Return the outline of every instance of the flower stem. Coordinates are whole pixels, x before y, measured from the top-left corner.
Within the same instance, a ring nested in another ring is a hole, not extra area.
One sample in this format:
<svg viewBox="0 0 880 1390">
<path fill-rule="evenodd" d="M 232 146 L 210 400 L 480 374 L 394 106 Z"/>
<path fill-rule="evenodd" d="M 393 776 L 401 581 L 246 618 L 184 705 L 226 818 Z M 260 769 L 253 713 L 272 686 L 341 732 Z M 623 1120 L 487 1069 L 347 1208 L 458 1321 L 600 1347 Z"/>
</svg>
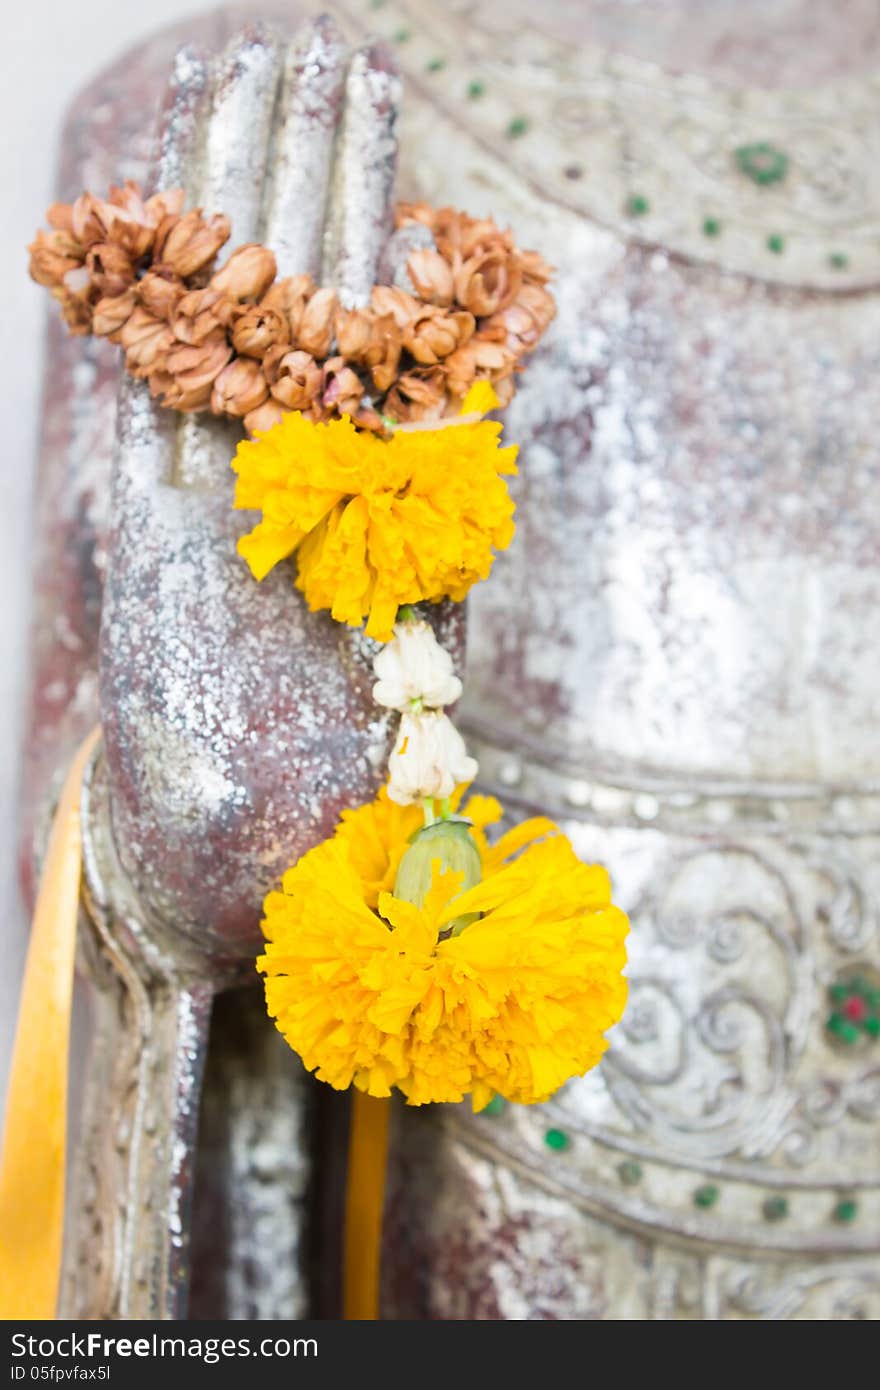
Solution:
<svg viewBox="0 0 880 1390">
<path fill-rule="evenodd" d="M 435 803 L 434 798 L 428 797 L 423 800 L 423 805 L 424 821 L 426 826 L 430 826 L 434 824 L 437 818 L 435 812 Z"/>
<path fill-rule="evenodd" d="M 442 800 L 440 811 L 440 820 L 449 820 L 452 816 L 451 798 L 447 797 Z"/>
</svg>

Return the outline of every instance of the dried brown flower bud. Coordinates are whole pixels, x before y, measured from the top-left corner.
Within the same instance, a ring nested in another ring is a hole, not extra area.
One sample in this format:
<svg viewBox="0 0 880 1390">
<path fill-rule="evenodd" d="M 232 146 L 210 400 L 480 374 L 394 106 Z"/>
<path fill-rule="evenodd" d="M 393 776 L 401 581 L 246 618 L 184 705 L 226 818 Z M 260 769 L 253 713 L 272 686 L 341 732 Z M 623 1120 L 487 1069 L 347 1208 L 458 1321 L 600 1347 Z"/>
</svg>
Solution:
<svg viewBox="0 0 880 1390">
<path fill-rule="evenodd" d="M 143 378 L 164 367 L 165 355 L 173 344 L 173 336 L 166 322 L 157 318 L 141 306 L 137 306 L 119 333 L 119 340 L 126 353 L 126 362 L 128 371 L 136 377 Z"/>
<path fill-rule="evenodd" d="M 272 309 L 281 314 L 287 325 L 287 337 L 292 344 L 296 341 L 306 304 L 315 291 L 314 281 L 310 275 L 303 274 L 279 280 L 272 284 L 260 300 L 260 306 Z"/>
<path fill-rule="evenodd" d="M 377 315 L 391 315 L 400 329 L 406 330 L 424 308 L 422 302 L 398 287 L 377 285 L 372 288 L 370 304 Z"/>
<path fill-rule="evenodd" d="M 287 323 L 280 313 L 273 309 L 258 305 L 250 306 L 236 321 L 232 333 L 232 340 L 236 351 L 244 355 L 260 359 L 273 347 L 288 344 Z"/>
<path fill-rule="evenodd" d="M 473 341 L 473 340 L 450 355 L 443 364 L 447 388 L 451 396 L 458 401 L 462 400 L 477 377 L 476 352 Z"/>
<path fill-rule="evenodd" d="M 62 284 L 51 290 L 52 295 L 59 304 L 64 318 L 71 333 L 76 336 L 90 334 L 92 323 L 92 311 L 88 299 L 69 293 Z"/>
<path fill-rule="evenodd" d="M 157 368 L 146 378 L 152 399 L 159 399 L 161 404 L 165 404 L 165 399 L 166 394 L 174 391 L 174 378 L 163 368 Z"/>
<path fill-rule="evenodd" d="M 297 347 L 306 351 L 319 358 L 326 357 L 330 350 L 338 301 L 336 293 L 333 289 L 323 288 L 316 291 L 308 301 L 303 312 L 295 339 Z"/>
<path fill-rule="evenodd" d="M 387 391 L 395 379 L 397 374 L 402 347 L 402 333 L 392 315 L 379 315 L 374 322 L 371 342 L 364 357 L 364 362 L 370 369 L 373 382 L 377 390 L 381 392 Z"/>
<path fill-rule="evenodd" d="M 527 284 L 543 285 L 553 276 L 554 270 L 537 251 L 521 251 L 517 252 L 518 265 Z"/>
<path fill-rule="evenodd" d="M 230 305 L 221 294 L 208 288 L 189 291 L 184 294 L 177 304 L 170 323 L 176 338 L 181 342 L 194 345 L 202 342 L 226 323 L 226 312 Z"/>
<path fill-rule="evenodd" d="M 507 311 L 502 311 L 495 315 L 480 321 L 479 337 L 482 342 L 492 342 L 505 345 L 507 341 L 507 330 L 504 324 L 502 314 Z"/>
<path fill-rule="evenodd" d="M 270 351 L 264 360 L 264 368 L 273 398 L 288 409 L 303 411 L 312 405 L 321 392 L 322 382 L 322 370 L 311 355 L 303 350 L 286 351 L 281 347 Z"/>
<path fill-rule="evenodd" d="M 511 232 L 500 229 L 492 219 L 477 219 L 471 218 L 459 212 L 456 216 L 456 228 L 454 233 L 456 248 L 463 260 L 481 256 L 491 251 L 512 255 L 516 249 Z"/>
<path fill-rule="evenodd" d="M 237 301 L 255 300 L 260 298 L 276 278 L 277 266 L 273 253 L 267 248 L 255 243 L 243 245 L 234 251 L 220 270 L 213 275 L 209 287 L 220 292 Z"/>
<path fill-rule="evenodd" d="M 473 336 L 476 324 L 473 315 L 465 311 L 451 313 L 427 304 L 419 315 L 404 333 L 403 342 L 416 361 L 424 365 L 434 365 L 464 344 Z"/>
<path fill-rule="evenodd" d="M 498 398 L 498 409 L 504 409 L 509 405 L 515 393 L 515 378 L 512 372 L 510 374 L 497 378 L 493 382 L 493 387 Z"/>
<path fill-rule="evenodd" d="M 244 417 L 244 425 L 250 436 L 266 432 L 282 420 L 287 412 L 271 397 Z"/>
<path fill-rule="evenodd" d="M 324 408 L 339 415 L 345 414 L 352 416 L 356 411 L 364 392 L 364 385 L 354 370 L 348 365 L 343 357 L 339 356 L 328 359 L 324 364 L 322 380 L 321 402 Z"/>
<path fill-rule="evenodd" d="M 90 193 L 83 193 L 76 199 L 71 208 L 71 225 L 73 237 L 85 251 L 92 243 L 106 240 L 106 227 L 98 215 L 100 204 Z"/>
<path fill-rule="evenodd" d="M 470 343 L 474 350 L 477 378 L 488 377 L 493 383 L 497 379 L 510 373 L 516 365 L 516 354 L 508 347 L 490 340 L 483 339 L 479 332 Z"/>
<path fill-rule="evenodd" d="M 76 253 L 76 243 L 65 233 L 61 231 L 47 232 L 40 230 L 29 247 L 30 258 L 29 271 L 31 276 L 38 284 L 51 289 L 61 284 L 66 273 L 82 265 L 82 257 Z"/>
<path fill-rule="evenodd" d="M 136 307 L 137 299 L 136 289 L 132 286 L 118 296 L 101 298 L 93 309 L 91 328 L 94 335 L 107 337 L 114 342 L 118 342 L 120 332 Z"/>
<path fill-rule="evenodd" d="M 400 422 L 441 418 L 444 411 L 446 396 L 444 370 L 440 367 L 425 367 L 415 369 L 400 376 L 395 385 L 387 395 L 384 402 L 383 411 L 394 420 Z"/>
<path fill-rule="evenodd" d="M 210 402 L 213 384 L 232 357 L 232 349 L 223 330 L 218 328 L 213 335 L 198 345 L 177 344 L 167 353 L 164 368 L 174 379 L 174 392 L 168 394 L 164 403 L 180 409 L 199 409 L 207 407 Z M 187 406 L 180 405 L 174 395 L 187 399 Z"/>
<path fill-rule="evenodd" d="M 400 202 L 395 209 L 395 226 L 399 228 L 414 222 L 420 223 L 433 229 L 437 212 L 430 204 L 423 201 L 415 203 Z"/>
<path fill-rule="evenodd" d="M 132 180 L 126 180 L 122 186 L 110 186 L 107 202 L 113 206 L 121 209 L 128 215 L 141 222 L 147 222 L 148 220 L 140 188 L 138 184 Z"/>
<path fill-rule="evenodd" d="M 155 233 L 152 254 L 153 266 L 163 262 L 165 247 L 172 231 L 181 222 L 181 216 L 177 214 L 167 214 L 159 222 Z"/>
<path fill-rule="evenodd" d="M 62 278 L 61 287 L 68 297 L 80 301 L 85 304 L 91 305 L 95 298 L 91 276 L 87 268 L 83 265 L 78 265 L 65 272 Z"/>
<path fill-rule="evenodd" d="M 429 303 L 445 307 L 451 305 L 454 295 L 454 286 L 452 269 L 449 263 L 438 251 L 425 248 L 417 250 L 410 255 L 407 261 L 407 269 L 414 288 L 423 300 Z"/>
<path fill-rule="evenodd" d="M 354 424 L 359 428 L 381 435 L 386 435 L 388 430 L 385 422 L 377 410 L 370 406 L 366 406 L 361 403 L 352 417 Z"/>
<path fill-rule="evenodd" d="M 179 218 L 171 228 L 161 247 L 161 259 L 183 279 L 194 274 L 209 263 L 228 239 L 231 231 L 231 224 L 226 216 L 218 214 L 205 221 L 197 208 Z"/>
<path fill-rule="evenodd" d="M 138 283 L 138 292 L 141 303 L 156 317 L 171 321 L 184 294 L 184 284 L 167 265 L 161 264 L 152 268 Z"/>
<path fill-rule="evenodd" d="M 66 233 L 71 240 L 76 240 L 74 231 L 73 216 L 73 208 L 72 204 L 54 203 L 47 209 L 46 220 L 54 230 Z"/>
<path fill-rule="evenodd" d="M 102 296 L 116 296 L 122 294 L 134 280 L 134 269 L 130 256 L 118 246 L 110 242 L 92 244 L 87 253 L 85 263 L 90 274 L 93 287 Z"/>
<path fill-rule="evenodd" d="M 376 316 L 370 309 L 352 309 L 338 308 L 335 319 L 335 330 L 337 347 L 340 354 L 351 362 L 362 362 L 371 343 Z"/>
<path fill-rule="evenodd" d="M 236 358 L 225 367 L 215 380 L 211 400 L 211 408 L 215 414 L 224 414 L 236 417 L 244 417 L 263 403 L 269 394 L 266 378 L 259 364 L 251 358 Z"/>
<path fill-rule="evenodd" d="M 493 220 L 488 218 L 479 219 L 470 217 L 457 209 L 448 206 L 436 210 L 433 217 L 432 229 L 437 249 L 446 260 L 454 264 L 491 251 L 513 253 L 515 249 L 512 234 L 499 228 Z"/>
<path fill-rule="evenodd" d="M 145 201 L 144 206 L 148 221 L 158 228 L 165 218 L 171 216 L 179 217 L 182 213 L 185 200 L 185 192 L 181 187 L 164 191 L 153 195 Z"/>
<path fill-rule="evenodd" d="M 479 337 L 503 343 L 519 356 L 533 349 L 555 316 L 556 306 L 552 296 L 536 282 L 525 282 L 521 288 L 515 300 L 505 308 L 481 323 Z"/>
<path fill-rule="evenodd" d="M 382 392 L 389 388 L 396 376 L 402 347 L 402 334 L 392 314 L 378 314 L 372 309 L 339 310 L 336 317 L 337 346 L 340 354 L 351 362 L 369 367 L 376 388 Z"/>
<path fill-rule="evenodd" d="M 514 260 L 505 250 L 498 249 L 485 252 L 463 261 L 455 270 L 455 292 L 457 301 L 477 317 L 484 317 L 495 313 L 513 300 L 518 292 L 523 280 Z"/>
<path fill-rule="evenodd" d="M 152 248 L 155 236 L 156 225 L 146 211 L 138 186 L 129 180 L 122 188 L 111 187 L 107 200 L 93 199 L 92 208 L 93 215 L 103 228 L 102 240 L 116 245 L 134 260 L 140 259 Z"/>
<path fill-rule="evenodd" d="M 206 409 L 210 403 L 211 385 L 196 387 L 188 390 L 168 373 L 163 371 L 152 374 L 148 379 L 151 395 L 165 407 L 184 413 L 198 412 Z"/>
<path fill-rule="evenodd" d="M 503 344 L 482 338 L 481 332 L 444 360 L 443 367 L 450 396 L 458 402 L 462 399 L 476 379 L 488 379 L 497 387 L 497 383 L 512 372 L 516 362 L 516 354 Z"/>
<path fill-rule="evenodd" d="M 519 293 L 515 302 L 528 309 L 535 321 L 540 326 L 541 332 L 545 331 L 556 315 L 557 309 L 555 300 L 552 294 L 535 281 L 529 280 L 523 286 Z"/>
</svg>

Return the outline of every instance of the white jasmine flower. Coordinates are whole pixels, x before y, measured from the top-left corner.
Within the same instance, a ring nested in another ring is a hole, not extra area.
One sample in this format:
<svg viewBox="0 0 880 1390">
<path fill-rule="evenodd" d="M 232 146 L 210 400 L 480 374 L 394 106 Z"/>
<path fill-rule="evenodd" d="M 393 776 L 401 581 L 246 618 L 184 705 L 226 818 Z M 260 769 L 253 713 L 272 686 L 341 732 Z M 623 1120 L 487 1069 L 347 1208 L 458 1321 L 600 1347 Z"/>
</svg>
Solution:
<svg viewBox="0 0 880 1390">
<path fill-rule="evenodd" d="M 461 681 L 454 675 L 451 656 L 437 641 L 432 629 L 425 620 L 397 622 L 393 639 L 383 647 L 374 660 L 374 671 L 378 678 L 373 688 L 373 697 L 379 704 L 402 712 L 423 707 L 436 709 L 455 702 L 461 694 Z"/>
<path fill-rule="evenodd" d="M 467 755 L 464 741 L 448 717 L 440 711 L 429 710 L 418 713 L 404 713 L 401 718 L 399 733 L 389 761 L 388 795 L 391 800 L 402 805 L 419 802 L 427 798 L 444 799 L 450 797 L 458 784 L 472 782 L 478 770 L 477 761 Z"/>
</svg>

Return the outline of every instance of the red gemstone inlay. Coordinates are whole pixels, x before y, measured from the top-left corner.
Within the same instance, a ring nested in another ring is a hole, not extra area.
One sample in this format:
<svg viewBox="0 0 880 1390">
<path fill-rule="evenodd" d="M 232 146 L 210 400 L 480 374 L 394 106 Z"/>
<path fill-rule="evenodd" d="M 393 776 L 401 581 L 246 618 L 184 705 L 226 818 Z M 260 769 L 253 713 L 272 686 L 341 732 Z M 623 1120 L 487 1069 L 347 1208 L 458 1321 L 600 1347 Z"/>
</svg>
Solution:
<svg viewBox="0 0 880 1390">
<path fill-rule="evenodd" d="M 867 1006 L 865 1000 L 858 996 L 851 996 L 846 1002 L 844 1006 L 844 1011 L 847 1018 L 850 1022 L 858 1023 L 862 1022 L 866 1015 L 867 1011 Z"/>
</svg>

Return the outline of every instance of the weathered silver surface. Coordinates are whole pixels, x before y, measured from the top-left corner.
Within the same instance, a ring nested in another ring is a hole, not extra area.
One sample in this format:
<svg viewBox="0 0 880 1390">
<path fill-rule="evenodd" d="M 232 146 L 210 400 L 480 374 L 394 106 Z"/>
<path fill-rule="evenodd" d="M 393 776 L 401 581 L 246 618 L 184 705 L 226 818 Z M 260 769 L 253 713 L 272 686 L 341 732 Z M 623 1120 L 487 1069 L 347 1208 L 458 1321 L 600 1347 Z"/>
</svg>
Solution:
<svg viewBox="0 0 880 1390">
<path fill-rule="evenodd" d="M 98 801 L 86 805 L 89 911 L 98 939 L 88 957 L 94 987 L 94 1048 L 66 1261 L 64 1310 L 74 1316 L 173 1317 L 185 1312 L 196 1126 L 213 993 L 253 976 L 261 898 L 286 866 L 331 829 L 341 809 L 373 794 L 389 743 L 390 720 L 371 701 L 373 643 L 307 610 L 286 573 L 257 585 L 235 552 L 235 541 L 250 522 L 232 512 L 230 462 L 240 433 L 228 423 L 175 418 L 156 409 L 143 385 L 125 381 L 120 395 L 102 621 L 100 692 L 104 745 Z M 257 238 L 264 224 L 280 226 L 302 191 L 303 166 L 315 175 L 317 200 L 291 228 L 301 266 L 317 265 L 324 241 L 322 191 L 333 185 L 333 248 L 323 252 L 328 281 L 351 295 L 372 283 L 390 220 L 397 87 L 386 56 L 372 47 L 343 62 L 343 43 L 327 20 L 294 41 L 280 103 L 281 45 L 260 31 L 245 31 L 215 60 L 188 47 L 176 59 L 155 182 L 182 182 L 191 202 L 232 214 L 234 242 Z M 216 1316 L 292 1316 L 304 1310 L 300 1201 L 309 1170 L 302 1138 L 302 1071 L 265 1020 L 260 1073 L 252 1075 L 253 1053 L 211 1068 L 229 1119 L 212 1143 L 224 1184 L 210 1193 L 225 1231 L 225 1277 Z M 447 641 L 455 642 L 459 620 L 438 613 Z M 326 65 L 348 72 L 345 101 Z M 266 179 L 269 151 L 285 151 Z"/>
<path fill-rule="evenodd" d="M 179 1318 L 186 1315 L 193 1173 L 202 1073 L 213 988 L 206 962 L 194 949 L 182 950 L 174 935 L 145 928 L 139 905 L 117 860 L 110 824 L 106 773 L 100 750 L 93 758 L 84 781 L 81 809 L 84 832 L 84 920 L 80 941 L 82 962 L 92 981 L 91 1047 L 84 1098 L 77 1128 L 77 1157 L 72 1178 L 59 1316 L 71 1318 Z"/>
<path fill-rule="evenodd" d="M 313 1173 L 313 1109 L 304 1099 L 304 1076 L 277 1030 L 267 1025 L 264 991 L 258 982 L 233 991 L 216 999 L 204 1078 L 195 1166 L 190 1288 L 187 1315 L 191 1318 L 287 1319 L 315 1315 L 313 1280 L 308 1275 L 309 1184 Z"/>
<path fill-rule="evenodd" d="M 340 33 L 332 22 L 322 17 L 307 33 L 302 43 L 291 46 L 285 69 L 280 103 L 284 114 L 276 133 L 269 170 L 271 184 L 264 238 L 275 254 L 280 276 L 308 273 L 318 280 L 321 270 L 323 231 L 333 163 L 332 155 L 344 93 L 348 54 Z"/>
<path fill-rule="evenodd" d="M 355 54 L 347 74 L 345 108 L 339 136 L 340 149 L 333 180 L 324 249 L 323 280 L 337 286 L 341 300 L 348 308 L 367 303 L 376 280 L 379 254 L 391 232 L 396 156 L 395 122 L 401 95 L 401 86 L 388 51 L 378 44 L 371 44 Z M 361 254 L 365 239 L 375 249 L 373 257 Z"/>
<path fill-rule="evenodd" d="M 209 935 L 226 953 L 253 952 L 258 902 L 286 864 L 333 826 L 341 806 L 368 796 L 378 780 L 390 721 L 370 701 L 372 644 L 321 614 L 310 614 L 283 570 L 257 585 L 235 552 L 235 541 L 252 522 L 231 509 L 229 464 L 241 432 L 227 422 L 176 418 L 160 411 L 139 384 L 125 383 L 119 416 L 109 563 L 102 619 L 102 711 L 113 790 L 113 822 L 123 862 L 148 911 L 200 940 Z M 230 206 L 240 236 L 253 236 L 263 219 L 263 159 L 250 148 L 245 162 L 257 172 L 243 183 L 238 131 L 265 148 L 281 64 L 276 43 L 255 33 L 235 40 L 219 64 L 199 156 L 182 160 L 193 199 L 211 207 Z M 372 283 L 384 229 L 372 214 L 356 217 L 358 206 L 378 207 L 389 195 L 389 75 L 381 68 L 375 135 L 363 84 L 369 85 L 373 54 L 358 53 L 349 69 L 358 111 L 353 127 L 342 109 L 339 148 L 330 151 L 325 130 L 331 111 L 295 132 L 307 159 L 334 154 L 335 180 L 345 217 L 337 254 L 339 284 L 361 263 Z M 316 82 L 315 110 L 326 95 L 323 70 L 305 68 L 302 83 Z M 271 188 L 270 219 L 287 194 L 277 176 Z M 192 138 L 188 122 L 180 139 Z"/>
<path fill-rule="evenodd" d="M 822 19 L 808 3 L 746 3 L 729 12 L 700 0 L 676 0 L 675 5 L 592 3 L 577 7 L 559 0 L 536 11 L 524 0 L 507 7 L 488 0 L 463 0 L 448 6 L 391 0 L 367 14 L 360 0 L 344 0 L 339 8 L 396 44 L 402 72 L 433 108 L 517 176 L 532 196 L 553 201 L 547 212 L 568 209 L 625 239 L 653 242 L 689 259 L 791 285 L 811 284 L 834 290 L 875 285 L 880 279 L 880 79 L 876 71 L 877 18 L 861 0 L 845 0 Z M 442 201 L 462 170 L 446 139 L 430 150 L 406 140 L 406 156 L 422 187 Z M 769 142 L 788 160 L 784 179 L 763 184 L 741 174 L 735 151 Z M 826 70 L 818 81 L 803 76 L 811 44 L 825 45 Z M 784 238 L 784 250 L 773 253 L 765 243 L 772 233 Z M 482 85 L 478 98 L 468 98 L 468 86 L 476 76 Z M 714 236 L 703 229 L 707 216 L 720 224 Z M 809 34 L 811 20 L 827 32 Z M 633 211 L 632 196 L 646 200 Z"/>
<path fill-rule="evenodd" d="M 386 1247 L 385 1316 L 449 1318 L 880 1317 L 880 1042 L 835 1047 L 825 1031 L 830 984 L 877 967 L 880 869 L 880 461 L 875 424 L 880 361 L 876 247 L 872 148 L 878 137 L 875 74 L 782 93 L 729 89 L 507 22 L 489 4 L 449 10 L 390 4 L 379 11 L 381 32 L 410 28 L 399 55 L 410 85 L 401 131 L 406 194 L 492 214 L 557 266 L 558 320 L 522 380 L 504 425 L 520 446 L 516 539 L 472 598 L 467 681 L 460 716 L 481 763 L 481 781 L 518 816 L 540 810 L 557 817 L 583 858 L 609 865 L 618 902 L 631 913 L 629 1008 L 597 1073 L 564 1089 L 551 1105 L 474 1118 L 464 1109 L 397 1115 Z M 791 175 L 762 189 L 739 171 L 734 149 L 763 139 L 788 152 Z M 483 98 L 462 104 L 460 95 L 474 72 L 486 83 Z M 646 194 L 650 213 L 627 218 L 626 197 Z M 569 1136 L 563 1152 L 544 1143 L 551 1126 Z M 710 212 L 724 224 L 717 239 L 700 231 Z M 531 121 L 526 134 L 505 135 L 515 116 Z M 766 245 L 774 231 L 786 236 L 782 254 Z M 856 1203 L 852 1220 L 837 1215 L 841 1199 Z"/>
</svg>

